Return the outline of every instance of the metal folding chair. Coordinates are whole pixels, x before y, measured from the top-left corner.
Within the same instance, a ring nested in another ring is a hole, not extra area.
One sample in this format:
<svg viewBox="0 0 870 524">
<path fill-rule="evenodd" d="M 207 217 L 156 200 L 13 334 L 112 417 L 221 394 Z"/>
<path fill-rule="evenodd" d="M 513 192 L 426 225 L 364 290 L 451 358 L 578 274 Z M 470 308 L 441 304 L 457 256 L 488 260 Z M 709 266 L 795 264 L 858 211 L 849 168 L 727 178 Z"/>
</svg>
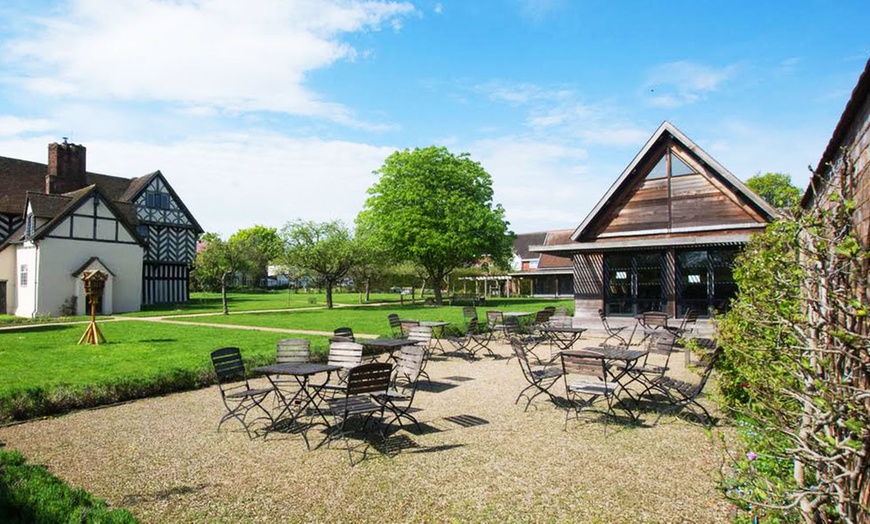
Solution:
<svg viewBox="0 0 870 524">
<path fill-rule="evenodd" d="M 234 418 L 240 422 L 250 438 L 253 438 L 247 418 L 248 413 L 253 409 L 257 408 L 262 411 L 271 424 L 275 423 L 268 410 L 261 406 L 267 395 L 273 392 L 275 388 L 252 388 L 249 383 L 239 348 L 235 347 L 226 347 L 211 352 L 211 358 L 216 375 L 221 397 L 227 411 L 220 420 L 217 427 L 217 431 L 225 421 Z"/>
</svg>

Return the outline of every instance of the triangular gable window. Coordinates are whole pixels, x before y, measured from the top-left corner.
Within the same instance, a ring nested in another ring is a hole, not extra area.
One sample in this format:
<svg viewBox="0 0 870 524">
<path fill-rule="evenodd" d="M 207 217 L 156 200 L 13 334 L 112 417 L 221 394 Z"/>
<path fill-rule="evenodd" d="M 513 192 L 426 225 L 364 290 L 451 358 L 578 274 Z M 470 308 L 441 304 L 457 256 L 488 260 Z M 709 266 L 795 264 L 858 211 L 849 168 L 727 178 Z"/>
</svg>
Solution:
<svg viewBox="0 0 870 524">
<path fill-rule="evenodd" d="M 696 170 L 692 168 L 677 155 L 671 151 L 671 176 L 674 177 L 684 175 L 695 174 Z"/>
<path fill-rule="evenodd" d="M 666 156 L 663 155 L 662 157 L 652 170 L 649 173 L 646 178 L 649 179 L 659 179 L 667 177 L 667 167 Z"/>
<path fill-rule="evenodd" d="M 648 174 L 646 178 L 648 180 L 668 178 L 668 156 L 670 156 L 670 176 L 673 177 L 698 173 L 695 169 L 691 167 L 676 154 L 672 150 L 665 154 L 660 159 Z"/>
</svg>

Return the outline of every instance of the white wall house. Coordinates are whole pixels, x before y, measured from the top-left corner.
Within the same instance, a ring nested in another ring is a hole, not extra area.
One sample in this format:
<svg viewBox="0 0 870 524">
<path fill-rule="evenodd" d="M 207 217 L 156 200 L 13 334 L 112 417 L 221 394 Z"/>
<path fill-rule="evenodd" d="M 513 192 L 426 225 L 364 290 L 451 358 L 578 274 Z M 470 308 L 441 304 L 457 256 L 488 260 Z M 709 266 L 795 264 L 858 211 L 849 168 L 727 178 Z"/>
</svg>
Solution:
<svg viewBox="0 0 870 524">
<path fill-rule="evenodd" d="M 187 302 L 190 267 L 195 255 L 196 240 L 202 230 L 160 171 L 132 179 L 90 173 L 85 170 L 85 147 L 66 143 L 49 145 L 48 165 L 0 157 L 0 313 L 26 317 L 90 313 L 81 278 L 85 270 L 98 270 L 109 276 L 97 311 L 102 314 L 137 311 L 145 304 Z"/>
</svg>

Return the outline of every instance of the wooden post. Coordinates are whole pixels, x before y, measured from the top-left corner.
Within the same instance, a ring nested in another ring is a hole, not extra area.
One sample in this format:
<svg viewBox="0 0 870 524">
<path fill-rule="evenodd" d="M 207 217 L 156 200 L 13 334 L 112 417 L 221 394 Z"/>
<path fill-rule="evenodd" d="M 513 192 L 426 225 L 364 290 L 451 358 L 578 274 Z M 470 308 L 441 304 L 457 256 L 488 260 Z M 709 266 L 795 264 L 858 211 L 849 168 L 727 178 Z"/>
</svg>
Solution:
<svg viewBox="0 0 870 524">
<path fill-rule="evenodd" d="M 80 339 L 78 345 L 86 342 L 93 345 L 97 345 L 101 342 L 105 343 L 106 339 L 99 328 L 95 320 L 96 311 L 96 307 L 102 296 L 106 281 L 108 276 L 97 270 L 85 271 L 82 278 L 85 294 L 90 301 L 90 322 L 85 332 Z"/>
</svg>

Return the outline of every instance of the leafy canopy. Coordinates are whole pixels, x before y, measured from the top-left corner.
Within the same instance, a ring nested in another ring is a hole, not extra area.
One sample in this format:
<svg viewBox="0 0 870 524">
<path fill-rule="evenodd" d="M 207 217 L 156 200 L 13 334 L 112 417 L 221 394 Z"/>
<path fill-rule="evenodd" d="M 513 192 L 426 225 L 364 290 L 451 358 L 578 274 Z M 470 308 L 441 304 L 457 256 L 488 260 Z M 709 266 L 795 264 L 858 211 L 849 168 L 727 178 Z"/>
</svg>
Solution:
<svg viewBox="0 0 870 524">
<path fill-rule="evenodd" d="M 767 173 L 763 175 L 757 174 L 747 180 L 746 185 L 759 196 L 771 205 L 777 208 L 791 208 L 798 204 L 801 194 L 800 189 L 792 185 L 790 175 L 778 173 Z"/>
<path fill-rule="evenodd" d="M 492 260 L 503 261 L 510 256 L 513 235 L 509 232 L 502 205 L 493 203 L 492 181 L 489 174 L 466 153 L 454 155 L 445 148 L 432 146 L 422 149 L 398 151 L 387 158 L 381 168 L 374 173 L 381 177 L 368 191 L 370 195 L 363 211 L 358 218 L 358 225 L 374 231 L 398 259 L 412 261 L 426 269 L 436 291 L 436 299 L 440 299 L 440 284 L 444 276 L 456 268 L 474 263 L 487 254 Z"/>
<path fill-rule="evenodd" d="M 323 279 L 326 289 L 327 307 L 332 308 L 332 287 L 341 279 L 345 277 L 355 262 L 358 249 L 350 231 L 341 221 L 319 222 L 297 220 L 284 226 L 281 234 L 286 246 L 286 260 L 289 266 L 310 270 Z"/>
</svg>

